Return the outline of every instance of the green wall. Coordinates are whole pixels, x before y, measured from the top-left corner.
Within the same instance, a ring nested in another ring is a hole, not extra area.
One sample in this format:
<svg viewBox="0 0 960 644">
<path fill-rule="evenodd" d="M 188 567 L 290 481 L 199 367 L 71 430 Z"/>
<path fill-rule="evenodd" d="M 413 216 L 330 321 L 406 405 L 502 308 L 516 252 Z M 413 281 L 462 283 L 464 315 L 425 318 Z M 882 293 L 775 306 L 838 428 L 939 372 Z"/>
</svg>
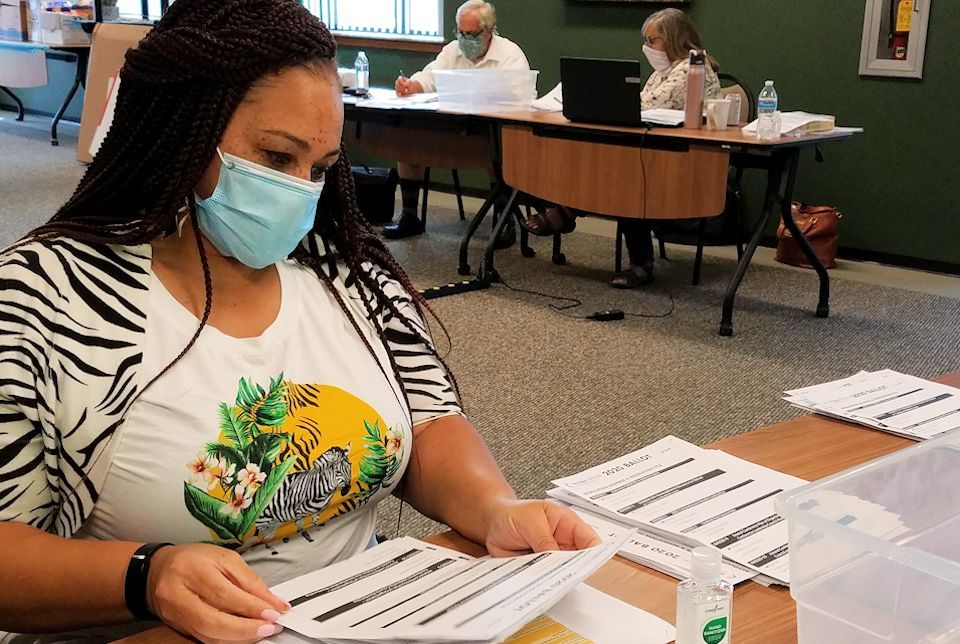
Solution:
<svg viewBox="0 0 960 644">
<path fill-rule="evenodd" d="M 783 108 L 834 113 L 842 124 L 863 126 L 866 131 L 849 142 L 822 146 L 826 162 L 817 165 L 809 152 L 802 164 L 795 196 L 803 200 L 836 205 L 843 211 L 842 245 L 850 248 L 960 265 L 960 213 L 954 191 L 960 184 L 960 141 L 954 116 L 960 101 L 956 61 L 952 61 L 954 36 L 960 32 L 960 2 L 932 2 L 923 80 L 859 77 L 858 70 L 864 3 L 849 0 L 695 0 L 688 6 L 709 50 L 719 59 L 722 69 L 738 76 L 757 93 L 766 78 L 775 79 Z M 639 28 L 646 16 L 661 5 L 653 7 L 567 0 L 498 0 L 500 33 L 524 47 L 533 68 L 541 70 L 539 89 L 542 94 L 559 80 L 559 56 L 642 57 Z M 368 50 L 374 84 L 390 83 L 400 68 L 409 74 L 431 59 L 428 55 Z M 761 183 L 755 176 L 750 182 L 752 211 L 756 211 Z M 341 62 L 351 64 L 356 50 L 343 48 Z M 459 1 L 446 0 L 447 15 L 451 17 Z"/>
<path fill-rule="evenodd" d="M 783 108 L 835 113 L 842 124 L 864 126 L 867 131 L 848 142 L 823 146 L 826 163 L 815 164 L 810 153 L 804 158 L 795 196 L 806 201 L 833 204 L 843 209 L 842 245 L 850 248 L 960 265 L 960 211 L 953 193 L 960 184 L 960 163 L 955 159 L 960 142 L 953 116 L 960 102 L 952 36 L 960 32 L 960 2 L 932 1 L 923 80 L 862 78 L 857 74 L 864 3 L 849 0 L 695 0 L 687 6 L 701 31 L 707 48 L 719 59 L 723 69 L 739 76 L 757 92 L 766 78 L 775 79 Z M 577 0 L 498 0 L 500 32 L 524 47 L 533 68 L 541 70 L 539 88 L 542 94 L 558 81 L 560 55 L 642 58 L 639 28 L 646 16 L 661 5 L 584 2 Z M 409 75 L 431 60 L 432 55 L 369 49 L 373 84 L 391 84 L 400 68 Z M 445 0 L 448 18 L 445 31 L 451 33 L 458 0 Z M 340 55 L 341 64 L 351 65 L 357 50 L 344 47 Z M 755 205 L 760 182 L 755 176 L 749 183 Z M 46 90 L 62 97 L 66 84 Z M 484 181 L 472 175 L 470 182 L 479 187 Z"/>
</svg>

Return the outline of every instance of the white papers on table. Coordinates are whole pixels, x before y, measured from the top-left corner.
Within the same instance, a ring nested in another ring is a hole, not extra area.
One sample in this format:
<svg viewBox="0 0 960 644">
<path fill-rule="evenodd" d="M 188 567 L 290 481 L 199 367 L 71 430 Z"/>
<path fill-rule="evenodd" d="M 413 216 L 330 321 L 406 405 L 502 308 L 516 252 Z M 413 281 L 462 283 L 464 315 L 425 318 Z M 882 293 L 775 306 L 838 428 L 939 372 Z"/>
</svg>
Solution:
<svg viewBox="0 0 960 644">
<path fill-rule="evenodd" d="M 850 377 L 809 387 L 784 392 L 784 399 L 793 404 L 806 410 L 849 421 L 916 440 L 924 440 L 955 429 L 960 429 L 960 389 L 889 370 L 872 372 L 863 371 Z"/>
<path fill-rule="evenodd" d="M 532 102 L 530 107 L 535 110 L 545 112 L 557 112 L 562 111 L 563 107 L 562 82 L 544 96 Z"/>
<path fill-rule="evenodd" d="M 781 136 L 802 136 L 812 134 L 818 134 L 842 132 L 863 132 L 863 128 L 853 127 L 835 127 L 835 117 L 831 115 L 817 114 L 800 111 L 780 112 Z M 757 132 L 758 120 L 754 120 L 741 129 L 744 134 L 756 136 Z"/>
<path fill-rule="evenodd" d="M 395 90 L 386 88 L 371 88 L 365 97 L 344 97 L 344 103 L 353 103 L 359 106 L 380 109 L 413 109 L 434 111 L 438 109 L 438 95 L 434 93 L 421 93 L 404 96 L 397 96 Z"/>
<path fill-rule="evenodd" d="M 591 644 L 667 644 L 675 639 L 675 628 L 664 620 L 582 583 L 563 598 L 543 616 L 532 621 L 506 640 L 504 644 Z"/>
<path fill-rule="evenodd" d="M 544 614 L 525 625 L 505 640 L 505 644 L 667 644 L 675 639 L 675 629 L 671 624 L 647 612 L 621 601 L 585 584 L 581 583 Z M 269 638 L 264 644 L 299 644 L 315 641 L 285 629 L 280 635 Z"/>
<path fill-rule="evenodd" d="M 774 507 L 774 496 L 805 484 L 803 480 L 768 469 L 718 451 L 703 449 L 671 435 L 647 447 L 574 475 L 552 481 L 555 485 L 603 509 L 607 515 L 631 525 L 638 525 L 655 534 L 666 535 L 686 545 L 707 544 L 719 548 L 724 557 L 785 584 L 789 583 L 788 538 L 786 522 Z"/>
<path fill-rule="evenodd" d="M 692 545 L 686 541 L 650 531 L 642 527 L 637 527 L 636 533 L 626 541 L 618 554 L 622 557 L 681 580 L 691 578 L 691 555 Z M 624 525 L 613 518 L 604 517 L 600 508 L 589 509 L 582 506 L 587 504 L 584 500 L 571 494 L 564 492 L 562 488 L 555 488 L 547 492 L 549 496 L 562 503 L 573 506 L 572 509 L 580 515 L 586 523 L 600 533 L 607 531 L 613 526 Z M 734 585 L 758 576 L 757 572 L 740 565 L 728 559 L 724 559 L 722 565 L 722 577 Z"/>
<path fill-rule="evenodd" d="M 282 625 L 303 635 L 327 641 L 466 641 L 483 642 L 501 640 L 544 612 L 611 558 L 633 531 L 619 527 L 602 535 L 604 544 L 585 550 L 539 553 L 504 559 L 479 559 L 410 538 L 391 540 L 352 558 L 276 586 L 271 590 L 291 603 L 293 608 L 279 620 Z"/>
<path fill-rule="evenodd" d="M 674 127 L 682 125 L 685 119 L 685 111 L 665 108 L 641 110 L 641 120 L 644 124 L 670 126 Z"/>
</svg>

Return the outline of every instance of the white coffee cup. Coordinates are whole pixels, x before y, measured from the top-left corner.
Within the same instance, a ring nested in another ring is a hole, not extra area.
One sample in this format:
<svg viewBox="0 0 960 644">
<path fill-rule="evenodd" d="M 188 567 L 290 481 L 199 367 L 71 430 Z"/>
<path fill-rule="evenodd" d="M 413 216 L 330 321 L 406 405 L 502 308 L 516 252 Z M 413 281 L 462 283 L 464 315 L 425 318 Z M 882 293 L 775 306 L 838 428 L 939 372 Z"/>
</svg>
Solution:
<svg viewBox="0 0 960 644">
<path fill-rule="evenodd" d="M 731 106 L 729 101 L 724 98 L 722 99 L 709 99 L 705 101 L 706 123 L 707 129 L 720 130 L 726 130 Z"/>
</svg>

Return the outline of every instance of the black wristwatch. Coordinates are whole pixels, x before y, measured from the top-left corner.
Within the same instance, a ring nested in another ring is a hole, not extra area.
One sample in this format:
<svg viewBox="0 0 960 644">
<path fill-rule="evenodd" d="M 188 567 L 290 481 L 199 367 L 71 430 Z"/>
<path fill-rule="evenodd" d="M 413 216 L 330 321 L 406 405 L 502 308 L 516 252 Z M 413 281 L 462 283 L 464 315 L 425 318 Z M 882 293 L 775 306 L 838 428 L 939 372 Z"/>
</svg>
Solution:
<svg viewBox="0 0 960 644">
<path fill-rule="evenodd" d="M 138 548 L 131 558 L 126 572 L 124 594 L 125 603 L 128 610 L 137 620 L 156 620 L 157 616 L 149 610 L 146 599 L 148 577 L 151 558 L 161 548 L 174 545 L 170 543 L 147 543 Z"/>
</svg>

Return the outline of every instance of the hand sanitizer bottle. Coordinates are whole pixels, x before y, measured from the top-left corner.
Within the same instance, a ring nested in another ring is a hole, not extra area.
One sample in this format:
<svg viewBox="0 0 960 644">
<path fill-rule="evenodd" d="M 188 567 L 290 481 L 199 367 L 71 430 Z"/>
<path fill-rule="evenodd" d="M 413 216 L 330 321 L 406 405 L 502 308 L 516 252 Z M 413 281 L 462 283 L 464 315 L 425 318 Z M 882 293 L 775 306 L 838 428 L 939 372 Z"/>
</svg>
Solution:
<svg viewBox="0 0 960 644">
<path fill-rule="evenodd" d="M 722 578 L 722 555 L 717 548 L 702 546 L 693 549 L 691 553 L 692 578 L 679 583 L 677 593 L 676 644 L 731 644 L 733 585 Z"/>
</svg>

